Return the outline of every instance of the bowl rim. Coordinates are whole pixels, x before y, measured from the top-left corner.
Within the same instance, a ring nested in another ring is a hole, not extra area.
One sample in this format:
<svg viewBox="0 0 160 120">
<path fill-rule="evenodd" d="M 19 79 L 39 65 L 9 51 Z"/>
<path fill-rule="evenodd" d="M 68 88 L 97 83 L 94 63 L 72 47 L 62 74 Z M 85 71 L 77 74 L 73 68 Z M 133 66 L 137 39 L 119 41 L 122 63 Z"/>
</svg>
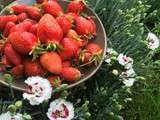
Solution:
<svg viewBox="0 0 160 120">
<path fill-rule="evenodd" d="M 105 55 L 107 47 L 107 38 L 108 40 L 104 26 L 102 22 L 98 16 L 94 11 L 93 9 L 86 5 L 85 7 L 87 7 L 85 8 L 92 12 L 100 24 L 104 33 L 104 43 L 105 43 L 103 52 L 102 56 L 102 60 L 100 62 L 98 66 L 96 66 L 96 68 L 88 75 L 84 78 L 83 78 L 78 81 L 67 86 L 66 89 L 69 89 L 79 85 L 86 81 L 90 78 L 98 71 L 102 64 L 105 57 Z M 27 91 L 26 88 L 18 87 L 14 85 L 8 83 L 2 80 L 0 80 L 0 83 L 6 86 L 11 87 L 14 89 L 21 91 Z M 6 9 L 10 6 L 11 6 L 15 3 L 17 2 L 15 1 L 13 2 L 12 2 L 7 6 L 3 9 L 1 10 L 0 14 L 2 14 L 5 10 Z M 63 0 L 59 0 L 57 1 L 62 1 L 68 3 L 70 2 Z"/>
</svg>

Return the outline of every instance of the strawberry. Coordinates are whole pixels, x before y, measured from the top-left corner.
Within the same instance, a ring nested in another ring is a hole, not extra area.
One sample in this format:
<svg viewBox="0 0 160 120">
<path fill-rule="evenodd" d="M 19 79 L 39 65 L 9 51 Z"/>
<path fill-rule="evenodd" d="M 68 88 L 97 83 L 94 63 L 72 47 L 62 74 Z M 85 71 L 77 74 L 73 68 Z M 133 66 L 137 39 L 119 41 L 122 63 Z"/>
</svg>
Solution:
<svg viewBox="0 0 160 120">
<path fill-rule="evenodd" d="M 10 33 L 17 32 L 22 32 L 29 31 L 32 25 L 33 24 L 29 21 L 23 21 L 22 23 L 18 24 L 10 29 Z"/>
<path fill-rule="evenodd" d="M 38 35 L 41 42 L 43 43 L 47 43 L 51 41 L 55 41 L 59 42 L 63 37 L 63 32 L 60 26 L 57 22 L 55 18 L 48 14 L 45 14 L 40 20 L 39 25 L 38 23 L 37 34 Z"/>
<path fill-rule="evenodd" d="M 84 0 L 74 0 L 70 2 L 67 7 L 67 12 L 72 12 L 78 14 L 84 10 L 84 5 L 85 7 L 84 2 Z"/>
<path fill-rule="evenodd" d="M 48 79 L 53 87 L 59 87 L 62 83 L 62 81 L 61 81 L 59 76 L 49 76 Z"/>
<path fill-rule="evenodd" d="M 80 79 L 81 75 L 81 73 L 78 69 L 71 67 L 64 67 L 62 70 L 61 74 L 59 75 L 67 81 L 70 82 L 74 82 L 79 79 Z"/>
<path fill-rule="evenodd" d="M 72 25 L 70 21 L 69 22 L 69 18 L 68 20 L 65 16 L 59 16 L 61 17 L 57 17 L 56 20 L 61 27 L 63 31 L 64 35 L 65 34 L 71 29 Z"/>
<path fill-rule="evenodd" d="M 69 61 L 63 61 L 62 63 L 62 67 L 70 67 L 71 66 L 71 62 Z"/>
<path fill-rule="evenodd" d="M 18 21 L 21 22 L 28 18 L 28 15 L 26 13 L 22 13 L 18 15 Z"/>
<path fill-rule="evenodd" d="M 37 59 L 36 61 L 32 61 L 32 59 L 26 59 L 23 64 L 24 64 L 24 69 L 26 77 L 27 76 L 44 76 L 46 72 L 46 70 L 41 66 L 39 61 Z"/>
<path fill-rule="evenodd" d="M 39 9 L 36 7 L 31 6 L 27 6 L 25 12 L 26 10 L 26 12 L 30 18 L 35 20 L 38 21 L 39 21 L 40 17 L 41 19 L 41 14 Z"/>
<path fill-rule="evenodd" d="M 12 6 L 11 8 L 14 12 L 15 14 L 19 14 L 25 12 L 27 6 L 25 5 L 14 5 L 16 6 Z"/>
<path fill-rule="evenodd" d="M 81 60 L 81 62 L 86 64 L 86 63 L 90 62 L 90 60 L 92 56 L 92 55 L 89 51 L 85 50 L 81 51 L 81 52 L 79 56 L 79 60 Z"/>
<path fill-rule="evenodd" d="M 59 55 L 55 52 L 46 52 L 48 53 L 44 53 L 44 54 L 40 56 L 40 62 L 43 67 L 47 70 L 52 73 L 57 74 L 61 73 L 62 67 L 62 61 Z"/>
<path fill-rule="evenodd" d="M 91 18 L 87 17 L 89 18 L 79 17 L 77 17 L 76 21 L 75 22 L 76 26 L 75 24 L 75 29 L 78 34 L 81 35 L 89 37 L 89 38 L 93 36 L 96 36 L 96 26 L 94 22 Z"/>
<path fill-rule="evenodd" d="M 29 53 L 32 49 L 36 47 L 38 41 L 36 37 L 36 36 L 31 33 L 27 32 L 14 32 L 10 34 L 8 38 L 12 45 L 15 49 L 16 51 L 23 55 L 25 55 L 29 54 Z"/>
<path fill-rule="evenodd" d="M 3 55 L 1 60 L 2 64 L 6 67 L 11 67 L 12 65 L 12 64 L 6 57 L 6 55 Z"/>
<path fill-rule="evenodd" d="M 71 38 L 65 38 L 61 41 L 61 45 L 63 46 L 63 49 L 60 53 L 61 58 L 65 60 L 65 59 L 69 59 L 75 55 L 79 48 L 78 43 L 77 45 L 77 41 L 76 43 L 75 40 Z"/>
<path fill-rule="evenodd" d="M 8 43 L 5 45 L 4 52 L 4 53 L 8 61 L 9 60 L 12 64 L 16 65 L 20 65 L 22 63 L 22 59 L 20 55 L 15 51 L 10 43 Z"/>
<path fill-rule="evenodd" d="M 70 12 L 68 14 L 67 12 L 64 16 L 69 19 L 71 23 L 74 23 L 76 19 L 78 16 L 77 14 Z"/>
<path fill-rule="evenodd" d="M 55 17 L 63 15 L 63 13 L 64 13 L 62 8 L 61 7 L 57 2 L 52 0 L 53 1 L 44 2 L 43 6 L 44 12 L 50 14 Z"/>
<path fill-rule="evenodd" d="M 80 47 L 82 47 L 86 45 L 87 44 L 87 40 L 82 40 L 75 30 L 70 29 L 67 34 L 66 37 L 74 39 Z"/>
<path fill-rule="evenodd" d="M 14 67 L 11 69 L 11 71 L 12 75 L 17 76 L 22 76 L 24 73 L 24 66 L 23 65 L 19 65 Z"/>
<path fill-rule="evenodd" d="M 27 18 L 27 19 L 24 20 L 24 22 L 28 21 L 29 22 L 32 24 L 37 24 L 37 21 L 36 21 L 32 19 Z"/>
<path fill-rule="evenodd" d="M 15 15 L 8 15 L 6 16 L 0 16 L 0 31 L 3 30 L 8 22 L 16 22 L 17 20 L 17 16 Z"/>
<path fill-rule="evenodd" d="M 38 24 L 33 24 L 35 25 L 32 25 L 29 31 L 30 32 L 37 36 L 37 32 Z"/>
<path fill-rule="evenodd" d="M 4 32 L 3 30 L 3 35 L 4 37 L 8 37 L 9 33 L 10 33 L 10 29 L 14 27 L 15 25 L 16 27 L 15 23 L 12 22 L 8 22 L 5 27 Z"/>
<path fill-rule="evenodd" d="M 93 43 L 89 43 L 86 48 L 90 53 L 95 54 L 101 54 L 102 52 L 102 48 L 97 44 Z"/>
</svg>

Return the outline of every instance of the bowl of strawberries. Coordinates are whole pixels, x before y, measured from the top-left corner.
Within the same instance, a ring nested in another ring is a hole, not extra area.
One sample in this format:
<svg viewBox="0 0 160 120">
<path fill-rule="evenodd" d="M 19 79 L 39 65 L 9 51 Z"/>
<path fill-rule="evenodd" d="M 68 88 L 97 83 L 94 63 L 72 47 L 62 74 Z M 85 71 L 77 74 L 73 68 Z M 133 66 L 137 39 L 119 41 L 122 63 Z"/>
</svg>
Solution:
<svg viewBox="0 0 160 120">
<path fill-rule="evenodd" d="M 106 35 L 105 30 L 99 18 L 94 11 L 85 5 L 84 0 L 73 0 L 69 2 L 62 0 L 18 0 L 11 3 L 11 4 L 1 11 L 0 15 L 0 30 L 1 34 L 0 47 L 0 81 L 3 85 L 10 86 L 18 90 L 26 91 L 27 87 L 24 82 L 27 77 L 38 76 L 48 79 L 53 87 L 54 88 L 59 87 L 63 84 L 68 84 L 67 88 L 71 88 L 80 84 L 88 79 L 95 74 L 100 67 L 103 61 L 105 54 L 107 43 Z M 12 82 L 8 82 L 5 78 L 9 78 L 13 78 Z"/>
</svg>

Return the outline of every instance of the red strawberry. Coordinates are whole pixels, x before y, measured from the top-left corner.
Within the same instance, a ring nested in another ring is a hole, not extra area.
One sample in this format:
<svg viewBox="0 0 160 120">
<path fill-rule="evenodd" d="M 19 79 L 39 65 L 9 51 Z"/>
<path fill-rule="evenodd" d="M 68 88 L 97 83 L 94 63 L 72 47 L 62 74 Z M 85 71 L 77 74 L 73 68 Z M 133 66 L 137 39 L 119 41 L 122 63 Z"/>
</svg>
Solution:
<svg viewBox="0 0 160 120">
<path fill-rule="evenodd" d="M 61 7 L 57 2 L 52 0 L 52 1 L 45 2 L 43 5 L 44 12 L 47 13 L 48 13 L 55 17 L 62 15 L 64 14 L 62 13 L 64 13 L 62 8 Z"/>
<path fill-rule="evenodd" d="M 81 62 L 82 60 L 82 63 L 88 63 L 89 62 L 92 55 L 91 53 L 86 50 L 84 50 L 84 53 L 83 51 L 80 57 Z"/>
<path fill-rule="evenodd" d="M 33 20 L 39 21 L 40 17 L 41 19 L 41 14 L 39 9 L 36 7 L 31 6 L 27 6 L 26 8 L 26 12 L 30 18 L 35 19 Z"/>
<path fill-rule="evenodd" d="M 76 19 L 78 16 L 77 14 L 70 12 L 68 14 L 67 12 L 64 16 L 69 19 L 71 23 L 74 23 Z"/>
<path fill-rule="evenodd" d="M 15 51 L 10 43 L 8 43 L 5 45 L 4 52 L 4 53 L 8 61 L 9 60 L 12 64 L 16 65 L 20 65 L 22 63 L 22 59 L 20 55 Z"/>
<path fill-rule="evenodd" d="M 18 21 L 21 22 L 28 18 L 28 15 L 26 13 L 22 13 L 18 15 Z"/>
<path fill-rule="evenodd" d="M 62 67 L 70 67 L 71 66 L 71 62 L 69 61 L 63 61 L 62 63 Z"/>
<path fill-rule="evenodd" d="M 43 43 L 47 43 L 51 41 L 57 41 L 59 42 L 63 37 L 63 32 L 61 28 L 57 22 L 56 22 L 55 18 L 48 14 L 45 14 L 40 20 L 39 25 L 38 23 L 38 28 L 37 33 L 39 37 L 41 42 Z"/>
<path fill-rule="evenodd" d="M 14 32 L 10 34 L 8 38 L 12 45 L 15 49 L 16 51 L 23 55 L 25 55 L 29 54 L 30 51 L 36 46 L 38 41 L 36 37 L 36 36 L 31 33 L 27 32 Z"/>
<path fill-rule="evenodd" d="M 0 31 L 3 30 L 8 22 L 16 22 L 17 20 L 17 16 L 15 15 L 8 15 L 6 16 L 0 16 Z"/>
<path fill-rule="evenodd" d="M 60 57 L 57 53 L 53 52 L 46 52 L 48 53 L 44 53 L 44 54 L 40 56 L 40 62 L 42 66 L 50 72 L 56 74 L 57 74 L 61 73 L 62 67 L 62 61 Z"/>
<path fill-rule="evenodd" d="M 67 12 L 72 12 L 78 14 L 84 10 L 84 0 L 74 0 L 70 2 L 67 7 Z"/>
<path fill-rule="evenodd" d="M 37 32 L 38 24 L 33 24 L 35 25 L 32 25 L 29 32 L 30 32 L 37 36 Z"/>
<path fill-rule="evenodd" d="M 14 67 L 13 67 L 11 71 L 12 75 L 18 76 L 22 76 L 24 73 L 24 66 L 23 65 L 19 65 Z"/>
<path fill-rule="evenodd" d="M 78 69 L 71 67 L 65 67 L 62 69 L 61 76 L 61 77 L 65 79 L 66 81 L 70 82 L 74 82 L 79 79 L 80 79 L 81 75 L 81 73 Z"/>
<path fill-rule="evenodd" d="M 25 5 L 14 5 L 16 6 L 12 6 L 11 9 L 15 12 L 13 13 L 19 14 L 25 12 L 27 6 Z"/>
<path fill-rule="evenodd" d="M 86 48 L 90 53 L 95 54 L 101 54 L 102 52 L 102 48 L 97 44 L 93 43 L 89 43 Z"/>
<path fill-rule="evenodd" d="M 39 61 L 32 61 L 32 59 L 28 59 L 24 61 L 24 65 L 25 75 L 28 76 L 44 76 L 46 72 L 46 70 L 44 70 L 44 68 L 40 65 Z"/>
<path fill-rule="evenodd" d="M 32 19 L 28 19 L 30 18 L 24 20 L 25 23 L 27 21 L 33 24 L 37 24 L 37 21 L 36 21 Z"/>
<path fill-rule="evenodd" d="M 88 37 L 92 36 L 96 36 L 96 26 L 94 22 L 91 18 L 87 18 L 89 19 L 82 17 L 77 17 L 76 21 L 74 22 L 76 23 L 75 28 L 76 32 L 80 35 L 88 36 Z"/>
<path fill-rule="evenodd" d="M 76 32 L 75 30 L 70 29 L 67 34 L 66 37 L 74 39 L 80 47 L 82 47 L 86 45 L 87 44 L 87 40 L 82 40 Z"/>
<path fill-rule="evenodd" d="M 32 25 L 33 24 L 29 21 L 23 21 L 22 23 L 18 24 L 10 29 L 10 33 L 17 32 L 22 32 L 29 31 Z"/>
<path fill-rule="evenodd" d="M 53 87 L 59 87 L 61 85 L 62 81 L 61 81 L 59 76 L 49 76 L 48 79 Z"/>
<path fill-rule="evenodd" d="M 15 25 L 16 24 L 12 22 L 8 22 L 5 27 L 4 31 L 3 32 L 3 36 L 6 37 L 9 35 L 10 31 L 10 29 L 14 27 Z"/>
<path fill-rule="evenodd" d="M 64 35 L 65 34 L 69 31 L 70 28 L 71 30 L 72 25 L 68 18 L 67 18 L 64 16 L 59 16 L 61 17 L 57 17 L 56 20 L 61 27 L 63 31 Z"/>
<path fill-rule="evenodd" d="M 11 64 L 10 62 L 6 57 L 4 54 L 2 57 L 1 63 L 2 61 L 2 64 L 6 67 L 11 67 L 12 66 L 12 62 Z"/>
<path fill-rule="evenodd" d="M 79 48 L 79 44 L 78 46 L 77 42 L 75 42 L 75 40 L 71 38 L 65 38 L 61 41 L 61 45 L 63 46 L 63 49 L 60 53 L 61 58 L 64 59 L 69 59 L 74 56 L 77 52 Z"/>
</svg>

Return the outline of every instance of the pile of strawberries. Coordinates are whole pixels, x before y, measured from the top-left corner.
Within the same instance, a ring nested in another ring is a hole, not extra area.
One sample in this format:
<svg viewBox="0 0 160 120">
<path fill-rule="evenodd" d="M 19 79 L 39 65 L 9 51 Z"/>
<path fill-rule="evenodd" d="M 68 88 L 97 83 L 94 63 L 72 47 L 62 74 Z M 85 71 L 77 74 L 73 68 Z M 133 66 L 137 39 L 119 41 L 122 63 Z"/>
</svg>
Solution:
<svg viewBox="0 0 160 120">
<path fill-rule="evenodd" d="M 93 65 L 97 65 L 100 59 L 103 50 L 96 44 L 92 42 L 96 36 L 96 25 L 92 17 L 86 15 L 83 12 L 85 8 L 84 0 L 73 0 L 68 4 L 66 12 L 61 8 L 64 6 L 60 6 L 56 0 L 37 0 L 36 4 L 32 6 L 22 5 L 15 5 L 10 8 L 10 14 L 4 16 L 0 16 L 0 31 L 2 35 L 0 42 L 1 62 L 1 66 L 4 66 L 5 70 L 11 74 L 15 77 L 24 76 L 40 76 L 48 78 L 51 83 L 54 87 L 61 84 L 62 80 L 71 83 L 81 78 L 82 75 L 79 68 L 87 66 L 87 68 Z"/>
</svg>

